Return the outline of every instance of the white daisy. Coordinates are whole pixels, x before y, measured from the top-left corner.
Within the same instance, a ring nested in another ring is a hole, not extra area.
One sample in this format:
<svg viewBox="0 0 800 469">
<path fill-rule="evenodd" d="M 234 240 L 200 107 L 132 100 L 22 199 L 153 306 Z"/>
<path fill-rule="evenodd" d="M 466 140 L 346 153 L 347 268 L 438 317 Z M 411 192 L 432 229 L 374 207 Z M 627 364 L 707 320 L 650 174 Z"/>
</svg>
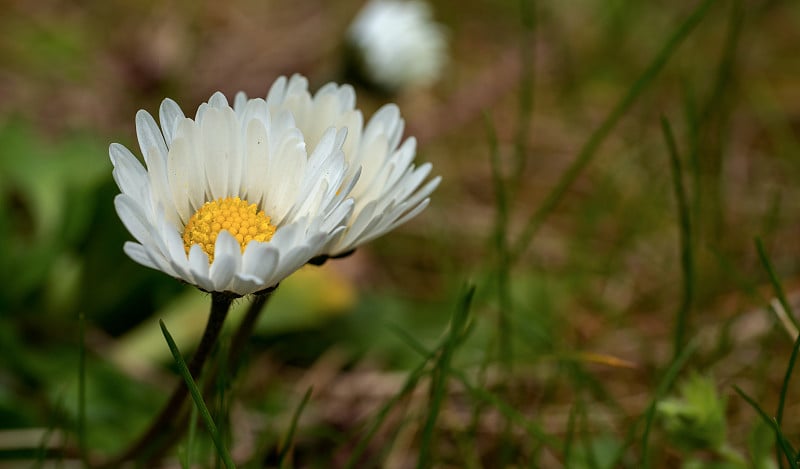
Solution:
<svg viewBox="0 0 800 469">
<path fill-rule="evenodd" d="M 224 95 L 217 93 L 198 108 L 195 119 L 187 118 L 177 104 L 169 98 L 163 101 L 159 111 L 160 128 L 149 113 L 140 110 L 136 116 L 136 130 L 146 168 L 122 144 L 111 144 L 109 152 L 114 167 L 113 176 L 121 192 L 115 199 L 116 210 L 123 223 L 137 242 L 125 242 L 124 251 L 136 262 L 161 271 L 209 292 L 228 292 L 245 295 L 273 287 L 341 237 L 353 209 L 353 201 L 347 198 L 358 177 L 358 169 L 349 167 L 343 152 L 347 131 L 335 122 L 316 120 L 311 116 L 301 116 L 302 128 L 297 125 L 297 117 L 288 110 L 271 110 L 264 99 L 237 99 L 236 110 L 230 107 Z M 313 136 L 305 134 L 305 128 L 314 128 Z"/>
<path fill-rule="evenodd" d="M 370 0 L 353 21 L 348 31 L 348 40 L 358 56 L 362 70 L 368 79 L 378 85 L 392 91 L 407 87 L 430 85 L 439 77 L 447 58 L 446 34 L 444 28 L 432 20 L 430 5 L 420 0 Z"/>
<path fill-rule="evenodd" d="M 311 150 L 320 145 L 326 132 L 325 126 L 347 127 L 348 133 L 342 148 L 349 169 L 345 180 L 358 179 L 350 194 L 355 201 L 354 209 L 347 222 L 347 230 L 331 238 L 321 254 L 333 257 L 347 253 L 362 244 L 382 235 L 418 215 L 429 203 L 429 196 L 442 180 L 438 176 L 423 184 L 433 168 L 429 162 L 416 167 L 412 164 L 416 150 L 416 139 L 410 137 L 401 142 L 405 124 L 396 105 L 391 104 L 381 107 L 364 127 L 363 115 L 355 106 L 355 92 L 350 85 L 325 84 L 313 97 L 309 92 L 307 79 L 297 74 L 288 79 L 282 77 L 275 82 L 265 99 L 272 115 L 290 112 Z M 249 100 L 241 93 L 236 97 L 234 107 L 239 111 Z M 361 176 L 355 177 L 359 169 Z"/>
</svg>

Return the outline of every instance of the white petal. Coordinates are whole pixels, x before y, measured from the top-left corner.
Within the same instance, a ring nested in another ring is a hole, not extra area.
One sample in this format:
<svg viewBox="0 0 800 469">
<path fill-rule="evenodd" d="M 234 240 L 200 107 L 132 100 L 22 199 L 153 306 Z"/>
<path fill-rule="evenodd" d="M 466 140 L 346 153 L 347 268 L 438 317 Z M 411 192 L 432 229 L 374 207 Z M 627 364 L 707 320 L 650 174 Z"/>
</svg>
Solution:
<svg viewBox="0 0 800 469">
<path fill-rule="evenodd" d="M 243 256 L 241 272 L 255 278 L 264 279 L 271 277 L 276 270 L 280 256 L 278 250 L 269 243 L 260 243 L 252 240 L 246 247 Z"/>
<path fill-rule="evenodd" d="M 177 201 L 181 196 L 188 199 L 188 215 L 184 211 L 186 207 L 185 202 L 181 202 L 181 217 L 191 215 L 205 203 L 211 194 L 207 194 L 206 171 L 198 125 L 190 119 L 185 119 L 179 123 L 176 137 L 173 141 L 173 146 L 170 150 L 169 158 L 176 158 L 170 163 L 175 170 L 185 172 L 186 186 L 180 186 L 182 176 L 178 175 L 174 177 L 175 184 L 170 187 Z M 176 203 L 176 210 L 179 208 Z"/>
<path fill-rule="evenodd" d="M 141 110 L 136 113 L 136 126 L 138 141 L 149 170 L 154 165 L 160 164 L 163 165 L 166 161 L 167 148 L 162 134 L 153 117 L 145 111 Z"/>
<path fill-rule="evenodd" d="M 228 174 L 230 170 L 230 163 L 232 158 L 230 145 L 230 136 L 228 131 L 227 120 L 220 109 L 210 108 L 205 113 L 200 130 L 201 143 L 203 151 L 203 160 L 205 167 L 205 173 L 210 196 L 214 200 L 228 196 Z"/>
<path fill-rule="evenodd" d="M 189 263 L 183 240 L 180 233 L 170 224 L 163 222 L 159 233 L 166 248 L 166 254 L 172 267 L 181 278 L 189 279 L 191 276 Z"/>
<path fill-rule="evenodd" d="M 159 112 L 159 118 L 162 130 L 167 147 L 169 148 L 174 137 L 179 122 L 185 118 L 184 113 L 176 102 L 170 99 L 166 99 L 162 101 Z"/>
<path fill-rule="evenodd" d="M 244 274 L 238 273 L 234 275 L 234 276 L 228 288 L 228 290 L 240 295 L 245 295 L 257 292 L 267 288 L 262 279 Z"/>
<path fill-rule="evenodd" d="M 116 210 L 120 219 L 131 234 L 136 240 L 145 245 L 153 247 L 157 245 L 154 234 L 155 228 L 142 211 L 141 207 L 133 198 L 126 194 L 120 194 L 115 197 L 114 202 Z"/>
<path fill-rule="evenodd" d="M 208 105 L 213 108 L 220 109 L 224 109 L 229 107 L 227 99 L 224 94 L 218 91 L 214 93 L 208 101 Z"/>
<path fill-rule="evenodd" d="M 149 189 L 149 184 L 146 170 L 131 152 L 125 147 L 117 143 L 112 143 L 109 148 L 109 153 L 114 169 L 112 173 L 115 181 L 121 192 L 129 195 L 133 197 L 137 200 L 142 200 Z"/>
<path fill-rule="evenodd" d="M 275 106 L 279 106 L 283 101 L 285 97 L 287 82 L 287 78 L 284 76 L 280 76 L 274 83 L 271 87 L 267 94 L 266 101 L 271 107 Z"/>
<path fill-rule="evenodd" d="M 159 269 L 158 265 L 149 256 L 146 249 L 140 244 L 128 241 L 126 241 L 123 247 L 124 252 L 134 261 L 140 264 L 153 269 Z"/>
<path fill-rule="evenodd" d="M 245 107 L 249 101 L 247 96 L 245 92 L 239 90 L 234 98 L 234 103 L 233 107 L 236 112 L 239 113 L 243 112 Z"/>
<path fill-rule="evenodd" d="M 160 253 L 138 244 L 127 241 L 123 247 L 124 252 L 135 261 L 141 264 L 161 271 L 173 277 L 179 278 L 180 277 L 172 268 L 169 264 L 168 260 Z"/>
<path fill-rule="evenodd" d="M 227 230 L 221 230 L 217 237 L 214 249 L 214 260 L 210 268 L 210 276 L 214 286 L 214 291 L 224 291 L 231 281 L 235 273 L 239 270 L 241 263 L 241 249 L 237 240 Z"/>
<path fill-rule="evenodd" d="M 209 261 L 208 256 L 203 250 L 200 245 L 196 244 L 190 247 L 189 260 L 190 271 L 193 277 L 193 282 L 202 289 L 206 291 L 214 291 L 214 286 L 209 274 Z"/>
</svg>

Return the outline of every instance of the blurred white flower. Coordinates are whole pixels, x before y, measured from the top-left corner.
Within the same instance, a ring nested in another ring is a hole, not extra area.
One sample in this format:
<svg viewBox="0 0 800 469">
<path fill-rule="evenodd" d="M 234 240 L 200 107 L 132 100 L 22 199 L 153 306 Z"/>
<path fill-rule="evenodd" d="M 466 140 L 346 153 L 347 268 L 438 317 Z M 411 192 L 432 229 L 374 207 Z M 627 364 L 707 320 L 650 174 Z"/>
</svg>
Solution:
<svg viewBox="0 0 800 469">
<path fill-rule="evenodd" d="M 348 40 L 355 51 L 362 73 L 372 82 L 391 91 L 395 91 L 406 87 L 423 86 L 431 84 L 439 77 L 447 59 L 446 33 L 443 27 L 433 21 L 430 6 L 422 0 L 370 0 L 355 18 L 348 31 Z"/>
<path fill-rule="evenodd" d="M 134 261 L 165 273 L 210 292 L 229 292 L 239 295 L 254 293 L 274 286 L 342 237 L 354 205 L 348 197 L 358 175 L 358 169 L 349 168 L 343 152 L 347 130 L 324 114 L 295 116 L 288 109 L 272 110 L 265 100 L 237 97 L 235 111 L 221 93 L 216 93 L 198 108 L 195 119 L 187 118 L 177 104 L 168 98 L 160 106 L 160 128 L 149 113 L 140 110 L 136 116 L 136 130 L 146 169 L 125 146 L 114 143 L 109 149 L 115 180 L 121 192 L 115 199 L 116 210 L 121 220 L 137 242 L 126 242 L 123 249 Z M 272 89 L 283 89 L 287 80 L 281 79 Z M 306 129 L 313 129 L 311 141 Z"/>
<path fill-rule="evenodd" d="M 350 194 L 356 203 L 347 223 L 347 229 L 331 239 L 320 254 L 333 257 L 351 251 L 360 245 L 382 235 L 419 214 L 429 203 L 429 196 L 442 180 L 436 176 L 423 185 L 432 168 L 429 162 L 416 167 L 412 164 L 416 151 L 416 139 L 410 137 L 401 142 L 405 124 L 396 105 L 390 104 L 381 107 L 365 126 L 362 114 L 355 106 L 356 102 L 355 92 L 350 85 L 325 84 L 313 97 L 309 92 L 307 79 L 296 74 L 291 79 L 279 78 L 270 90 L 266 100 L 271 115 L 278 115 L 290 112 L 311 149 L 325 136 L 327 126 L 344 127 L 348 128 L 347 137 L 342 146 L 348 170 L 345 180 L 358 179 Z M 244 93 L 236 96 L 235 105 L 238 112 L 248 101 Z"/>
</svg>

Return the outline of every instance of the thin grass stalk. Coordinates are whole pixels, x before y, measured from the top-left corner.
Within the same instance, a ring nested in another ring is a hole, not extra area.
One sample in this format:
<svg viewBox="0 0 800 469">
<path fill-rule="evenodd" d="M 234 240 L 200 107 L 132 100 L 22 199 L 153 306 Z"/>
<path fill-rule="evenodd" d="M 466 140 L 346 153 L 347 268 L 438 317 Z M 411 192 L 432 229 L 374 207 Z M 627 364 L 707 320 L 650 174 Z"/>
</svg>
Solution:
<svg viewBox="0 0 800 469">
<path fill-rule="evenodd" d="M 428 362 L 434 358 L 434 354 L 432 352 L 428 357 L 410 373 L 405 382 L 402 389 L 386 402 L 377 413 L 374 419 L 357 444 L 351 453 L 344 467 L 351 469 L 358 466 L 359 460 L 381 426 L 391 410 L 404 398 L 411 394 L 416 388 L 420 381 L 427 373 Z"/>
<path fill-rule="evenodd" d="M 509 192 L 515 185 L 515 176 L 504 176 L 496 132 L 491 121 L 487 116 L 486 121 L 486 129 L 489 145 L 492 180 L 495 197 L 496 216 L 492 234 L 492 238 L 497 259 L 495 269 L 498 308 L 497 323 L 497 340 L 500 362 L 509 380 L 512 376 L 513 360 L 513 341 L 511 335 L 511 320 L 513 304 L 511 297 L 510 276 L 511 262 L 508 241 L 509 209 Z M 505 444 L 508 440 L 511 432 L 511 422 L 507 420 L 500 439 L 503 443 L 497 463 L 500 467 L 507 464 L 506 457 L 510 452 Z M 524 149 L 522 142 L 518 141 L 519 152 L 516 163 L 520 166 L 519 160 L 524 158 Z M 485 370 L 491 354 L 487 354 L 483 364 Z M 476 406 L 474 417 L 479 417 L 480 407 Z M 521 132 L 516 138 L 521 139 L 525 136 Z M 515 169 L 521 172 L 521 167 Z"/>
<path fill-rule="evenodd" d="M 755 241 L 757 251 L 761 262 L 767 272 L 769 278 L 779 302 L 786 312 L 789 319 L 794 326 L 796 330 L 800 330 L 800 325 L 787 298 L 779 278 L 766 252 L 763 244 L 760 238 L 756 238 Z"/>
<path fill-rule="evenodd" d="M 779 403 L 776 412 L 775 420 L 779 427 L 781 426 L 783 418 L 784 409 L 789 386 L 794 367 L 798 354 L 800 351 L 800 336 L 798 336 L 794 343 L 781 388 L 779 396 Z"/>
<path fill-rule="evenodd" d="M 220 456 L 227 469 L 235 469 L 235 465 L 219 431 L 216 426 L 204 401 L 201 393 L 193 378 L 189 369 L 171 335 L 162 320 L 159 321 L 162 332 L 172 354 L 180 374 L 192 398 L 200 416 L 208 431 L 217 450 L 218 455 Z"/>
<path fill-rule="evenodd" d="M 303 411 L 310 400 L 313 390 L 313 386 L 310 386 L 305 393 L 301 401 L 293 414 L 287 434 L 278 456 L 278 461 L 277 463 L 280 468 L 285 468 L 285 460 L 289 453 L 289 452 L 293 445 L 294 437 L 299 419 Z"/>
<path fill-rule="evenodd" d="M 79 328 L 79 359 L 78 400 L 78 435 L 80 458 L 83 465 L 86 469 L 90 466 L 89 461 L 86 437 L 86 342 L 85 337 L 86 319 L 84 313 L 80 313 L 78 318 Z"/>
<path fill-rule="evenodd" d="M 133 460 L 146 460 L 162 453 L 170 446 L 175 443 L 181 434 L 180 428 L 176 424 L 185 423 L 185 403 L 187 395 L 187 387 L 179 382 L 164 407 L 145 432 L 119 455 L 102 466 L 107 467 L 119 467 L 124 461 Z M 213 292 L 211 296 L 211 308 L 204 333 L 188 367 L 190 374 L 194 377 L 199 377 L 205 363 L 218 338 L 234 297 L 225 293 Z"/>
<path fill-rule="evenodd" d="M 697 179 L 696 223 L 697 233 L 707 242 L 717 243 L 724 227 L 724 210 L 723 189 L 721 181 L 725 143 L 730 139 L 724 134 L 729 126 L 732 99 L 736 96 L 734 86 L 737 51 L 744 19 L 744 10 L 741 0 L 732 0 L 728 28 L 720 59 L 716 69 L 710 92 L 697 117 L 694 142 L 695 146 L 690 148 L 698 168 Z"/>
<path fill-rule="evenodd" d="M 519 427 L 525 430 L 534 441 L 538 441 L 555 450 L 561 450 L 558 440 L 547 434 L 539 424 L 530 421 L 512 406 L 490 392 L 480 387 L 473 386 L 462 371 L 450 367 L 449 372 L 459 381 L 473 398 L 496 408 L 507 418 Z M 432 351 L 428 350 L 413 337 L 398 328 L 401 333 L 400 338 L 407 342 L 412 348 L 424 357 L 423 366 L 438 353 L 444 345 L 444 343 Z M 463 338 L 469 334 L 469 328 L 462 334 Z"/>
<path fill-rule="evenodd" d="M 484 389 L 472 385 L 463 372 L 452 367 L 449 372 L 463 385 L 466 390 L 472 397 L 486 402 L 494 407 L 502 414 L 520 428 L 524 430 L 533 441 L 542 442 L 551 449 L 555 451 L 559 451 L 563 448 L 558 439 L 550 435 L 543 429 L 541 425 L 530 420 L 511 405 L 500 398 L 493 393 Z"/>
<path fill-rule="evenodd" d="M 688 17 L 681 22 L 674 32 L 666 41 L 652 61 L 584 144 L 576 158 L 563 174 L 554 187 L 544 200 L 530 216 L 522 232 L 513 246 L 511 259 L 519 260 L 548 215 L 556 208 L 571 186 L 595 155 L 600 146 L 635 102 L 650 86 L 674 53 L 677 48 L 702 20 L 716 0 L 705 0 L 696 7 Z"/>
<path fill-rule="evenodd" d="M 510 271 L 511 267 L 508 238 L 509 214 L 509 201 L 510 193 L 516 185 L 515 179 L 523 168 L 515 168 L 516 172 L 509 176 L 503 174 L 501 158 L 495 129 L 491 121 L 487 118 L 486 126 L 490 149 L 490 159 L 493 187 L 495 195 L 496 215 L 492 236 L 497 258 L 496 272 L 498 305 L 499 305 L 497 324 L 500 361 L 510 382 L 512 378 L 513 360 L 513 340 L 511 334 L 511 321 L 513 305 L 511 297 Z M 505 443 L 509 440 L 511 429 L 511 422 L 507 420 L 500 439 L 503 443 L 497 463 L 500 467 L 507 465 L 506 456 L 510 454 L 510 450 Z M 516 159 L 524 159 L 524 150 L 523 143 L 518 140 L 519 153 Z M 516 138 L 523 139 L 524 135 L 520 133 Z"/>
<path fill-rule="evenodd" d="M 779 429 L 782 425 L 785 404 L 789 386 L 794 367 L 800 348 L 800 335 L 798 335 L 795 340 L 780 391 L 779 397 L 779 401 L 775 416 L 775 421 Z M 778 465 L 779 469 L 783 467 L 783 459 L 779 453 L 777 455 Z"/>
<path fill-rule="evenodd" d="M 507 178 L 503 174 L 502 166 L 496 132 L 491 121 L 487 116 L 485 121 L 487 137 L 489 142 L 490 160 L 493 188 L 495 196 L 496 215 L 493 230 L 492 238 L 497 258 L 496 272 L 499 309 L 498 314 L 498 329 L 500 358 L 507 371 L 511 369 L 513 354 L 512 342 L 510 335 L 510 318 L 512 310 L 512 305 L 510 287 L 510 261 L 507 238 L 509 215 L 509 207 L 507 187 Z"/>
<path fill-rule="evenodd" d="M 572 459 L 572 452 L 575 430 L 577 414 L 577 405 L 573 403 L 570 407 L 570 412 L 568 417 L 567 426 L 563 442 L 563 448 L 562 453 L 564 464 L 569 465 Z"/>
<path fill-rule="evenodd" d="M 475 287 L 470 287 L 462 296 L 450 322 L 449 332 L 439 353 L 432 372 L 430 398 L 430 402 L 427 417 L 422 432 L 417 468 L 420 469 L 427 468 L 432 466 L 433 443 L 436 423 L 442 407 L 446 393 L 451 361 L 457 347 L 464 339 L 463 333 L 466 327 L 469 316 L 469 311 L 475 291 Z"/>
<path fill-rule="evenodd" d="M 692 240 L 692 234 L 689 205 L 683 178 L 683 173 L 675 139 L 669 121 L 662 116 L 661 123 L 663 135 L 668 149 L 674 192 L 677 204 L 680 237 L 679 243 L 682 277 L 682 285 L 681 300 L 676 313 L 673 340 L 673 357 L 678 357 L 685 343 L 687 324 L 693 301 L 695 279 Z"/>
<path fill-rule="evenodd" d="M 244 348 L 251 336 L 260 316 L 264 310 L 273 293 L 277 287 L 255 294 L 248 309 L 233 335 L 228 350 L 227 368 L 231 370 L 232 376 L 235 376 Z"/>
<path fill-rule="evenodd" d="M 517 115 L 517 130 L 514 142 L 514 163 L 510 178 L 511 185 L 510 190 L 512 194 L 517 192 L 524 175 L 528 159 L 528 151 L 527 146 L 530 139 L 535 95 L 534 91 L 535 79 L 534 69 L 535 61 L 535 38 L 537 18 L 536 13 L 536 6 L 534 0 L 520 0 L 519 4 L 520 20 L 522 27 L 520 35 L 520 61 L 521 65 L 520 74 L 519 101 Z"/>
<path fill-rule="evenodd" d="M 791 444 L 783 434 L 775 419 L 771 417 L 759 406 L 757 402 L 736 385 L 733 385 L 735 390 L 759 415 L 768 426 L 773 429 L 779 447 L 788 461 L 791 468 L 794 469 L 798 469 L 798 463 L 795 450 Z"/>
<path fill-rule="evenodd" d="M 576 401 L 578 426 L 579 438 L 584 448 L 585 460 L 586 463 L 590 469 L 600 469 L 600 467 L 591 437 L 591 432 L 589 427 L 587 411 L 585 401 L 583 398 L 579 397 Z"/>
</svg>

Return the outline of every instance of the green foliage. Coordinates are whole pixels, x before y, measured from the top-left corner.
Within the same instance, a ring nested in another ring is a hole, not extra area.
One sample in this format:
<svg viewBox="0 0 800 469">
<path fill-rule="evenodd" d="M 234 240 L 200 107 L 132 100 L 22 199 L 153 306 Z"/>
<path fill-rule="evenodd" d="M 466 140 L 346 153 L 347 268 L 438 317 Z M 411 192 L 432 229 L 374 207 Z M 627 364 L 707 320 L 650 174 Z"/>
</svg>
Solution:
<svg viewBox="0 0 800 469">
<path fill-rule="evenodd" d="M 665 399 L 659 402 L 657 406 L 657 411 L 664 428 L 672 442 L 685 450 L 695 450 L 706 449 L 715 451 L 721 449 L 726 441 L 726 399 L 717 392 L 716 385 L 713 379 L 701 375 L 697 373 L 693 373 L 679 384 L 679 396 Z"/>
<path fill-rule="evenodd" d="M 0 280 L 5 286 L 0 294 L 0 305 L 4 305 L 6 310 L 18 308 L 23 300 L 46 291 L 55 296 L 49 303 L 55 307 L 64 307 L 74 296 L 83 261 L 75 256 L 78 245 L 85 238 L 97 200 L 94 196 L 96 189 L 108 176 L 108 168 L 98 163 L 106 151 L 96 138 L 83 135 L 75 135 L 57 142 L 49 142 L 23 121 L 14 118 L 0 125 L 0 203 L 0 249 Z M 52 273 L 58 267 L 58 277 L 51 277 Z"/>
</svg>

